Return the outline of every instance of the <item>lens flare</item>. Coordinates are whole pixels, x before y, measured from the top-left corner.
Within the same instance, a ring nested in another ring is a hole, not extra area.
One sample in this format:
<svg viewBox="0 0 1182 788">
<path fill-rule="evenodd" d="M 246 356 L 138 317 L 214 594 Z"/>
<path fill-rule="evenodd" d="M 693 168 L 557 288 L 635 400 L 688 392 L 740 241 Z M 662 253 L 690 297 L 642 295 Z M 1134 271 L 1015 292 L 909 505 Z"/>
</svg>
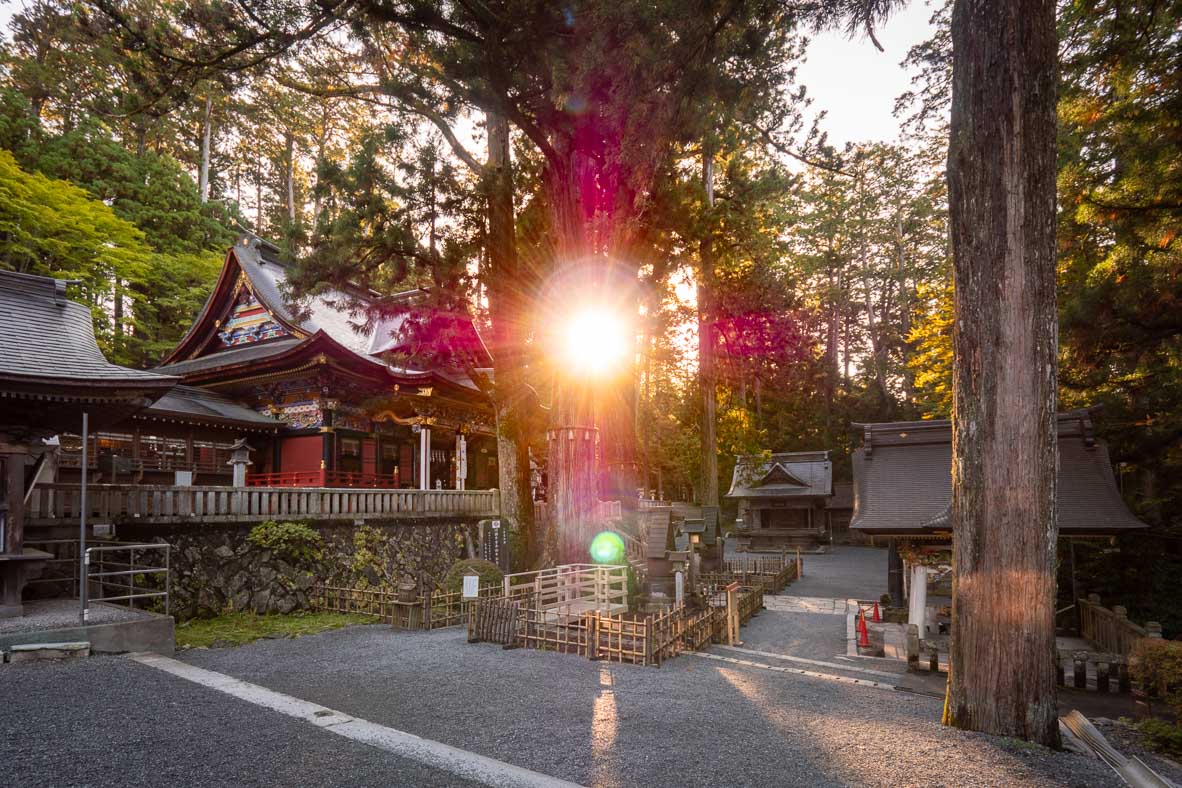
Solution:
<svg viewBox="0 0 1182 788">
<path fill-rule="evenodd" d="M 615 532 L 605 531 L 596 535 L 591 542 L 590 552 L 593 563 L 618 565 L 625 563 L 625 544 L 621 536 Z"/>
<path fill-rule="evenodd" d="M 561 344 L 568 370 L 575 373 L 592 376 L 599 376 L 615 371 L 627 357 L 629 349 L 629 340 L 624 322 L 620 316 L 605 308 L 588 308 L 573 314 L 566 322 Z"/>
</svg>

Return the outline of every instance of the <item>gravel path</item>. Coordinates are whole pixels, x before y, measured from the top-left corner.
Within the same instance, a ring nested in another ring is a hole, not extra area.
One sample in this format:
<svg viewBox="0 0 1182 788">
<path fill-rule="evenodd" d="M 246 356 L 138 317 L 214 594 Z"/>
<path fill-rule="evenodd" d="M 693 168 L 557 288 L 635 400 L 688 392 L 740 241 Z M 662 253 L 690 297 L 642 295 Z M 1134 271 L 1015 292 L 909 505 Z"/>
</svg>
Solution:
<svg viewBox="0 0 1182 788">
<path fill-rule="evenodd" d="M 352 628 L 294 640 L 264 641 L 236 649 L 185 652 L 182 659 L 377 722 L 568 780 L 595 785 L 746 786 L 936 785 L 977 786 L 1107 786 L 1120 784 L 1099 762 L 994 738 L 941 728 L 938 700 L 687 657 L 677 658 L 659 669 L 594 663 L 576 656 L 467 644 L 462 630 L 399 634 L 377 626 Z"/>
<path fill-rule="evenodd" d="M 0 782 L 8 786 L 406 786 L 443 786 L 466 785 L 449 773 L 433 770 L 335 735 L 119 657 L 100 657 L 71 662 L 0 665 Z"/>
<path fill-rule="evenodd" d="M 79 623 L 79 600 L 59 599 L 57 600 L 40 600 L 24 602 L 23 616 L 12 618 L 0 618 L 0 634 L 77 627 Z M 89 617 L 90 623 L 95 624 L 150 618 L 150 614 L 140 611 L 103 603 L 91 603 Z"/>
</svg>

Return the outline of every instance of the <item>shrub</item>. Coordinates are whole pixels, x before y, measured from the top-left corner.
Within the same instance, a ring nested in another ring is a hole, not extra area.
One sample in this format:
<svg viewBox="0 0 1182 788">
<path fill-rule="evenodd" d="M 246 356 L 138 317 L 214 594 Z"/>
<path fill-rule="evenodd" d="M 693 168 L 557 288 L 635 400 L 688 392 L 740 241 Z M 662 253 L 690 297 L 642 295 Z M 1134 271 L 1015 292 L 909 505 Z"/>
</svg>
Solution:
<svg viewBox="0 0 1182 788">
<path fill-rule="evenodd" d="M 1152 638 L 1144 638 L 1138 641 L 1130 661 L 1130 671 L 1132 678 L 1140 684 L 1147 694 L 1162 700 L 1182 715 L 1182 643 Z"/>
<path fill-rule="evenodd" d="M 465 559 L 453 563 L 446 574 L 443 583 L 444 590 L 450 592 L 458 592 L 462 590 L 463 579 L 464 575 L 475 574 L 479 576 L 481 589 L 487 586 L 499 586 L 503 579 L 503 574 L 497 566 L 491 562 L 480 559 Z"/>
<path fill-rule="evenodd" d="M 1139 723 L 1138 727 L 1143 736 L 1143 740 L 1146 747 L 1157 752 L 1173 756 L 1182 756 L 1182 726 L 1155 718 L 1149 718 Z"/>
<path fill-rule="evenodd" d="M 293 563 L 313 563 L 320 560 L 322 556 L 323 537 L 306 523 L 289 521 L 281 522 L 267 521 L 253 527 L 246 538 L 248 542 L 258 547 L 268 550 Z"/>
</svg>

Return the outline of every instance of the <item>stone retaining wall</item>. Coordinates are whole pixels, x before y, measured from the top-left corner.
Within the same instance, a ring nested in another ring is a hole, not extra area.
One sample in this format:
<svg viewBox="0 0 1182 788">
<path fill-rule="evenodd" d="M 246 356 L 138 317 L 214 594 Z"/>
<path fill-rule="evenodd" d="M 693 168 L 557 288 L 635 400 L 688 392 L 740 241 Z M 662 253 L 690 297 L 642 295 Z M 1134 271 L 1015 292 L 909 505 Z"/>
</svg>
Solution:
<svg viewBox="0 0 1182 788">
<path fill-rule="evenodd" d="M 466 556 L 465 532 L 471 535 L 475 526 L 466 523 L 384 524 L 371 522 L 361 526 L 327 524 L 311 526 L 324 540 L 317 559 L 302 559 L 260 547 L 248 540 L 253 524 L 203 525 L 186 528 L 170 528 L 166 533 L 138 534 L 134 538 L 171 543 L 171 613 L 179 620 L 234 611 L 253 611 L 259 613 L 286 613 L 308 607 L 308 590 L 317 585 L 396 588 L 398 583 L 408 580 L 432 586 L 441 580 L 452 563 Z"/>
</svg>

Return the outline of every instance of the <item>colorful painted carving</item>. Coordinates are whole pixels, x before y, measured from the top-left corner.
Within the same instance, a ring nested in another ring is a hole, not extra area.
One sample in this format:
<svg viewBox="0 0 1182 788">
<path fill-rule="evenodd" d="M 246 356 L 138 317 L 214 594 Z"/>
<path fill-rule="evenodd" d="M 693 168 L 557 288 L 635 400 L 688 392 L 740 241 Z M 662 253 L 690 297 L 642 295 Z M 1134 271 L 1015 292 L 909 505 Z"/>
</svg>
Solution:
<svg viewBox="0 0 1182 788">
<path fill-rule="evenodd" d="M 287 336 L 288 332 L 274 320 L 272 316 L 247 287 L 243 286 L 238 293 L 233 306 L 218 333 L 223 346 L 230 347 L 254 343 Z"/>
</svg>

